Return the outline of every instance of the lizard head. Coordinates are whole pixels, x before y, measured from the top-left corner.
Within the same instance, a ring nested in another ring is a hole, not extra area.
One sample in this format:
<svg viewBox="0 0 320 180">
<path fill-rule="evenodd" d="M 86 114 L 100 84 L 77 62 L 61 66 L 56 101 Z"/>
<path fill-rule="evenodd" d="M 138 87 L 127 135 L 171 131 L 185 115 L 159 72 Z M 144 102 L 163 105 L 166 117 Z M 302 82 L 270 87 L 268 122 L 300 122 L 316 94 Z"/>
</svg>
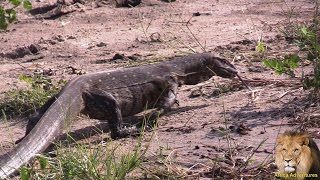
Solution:
<svg viewBox="0 0 320 180">
<path fill-rule="evenodd" d="M 198 60 L 193 63 L 189 63 L 192 61 L 188 61 L 188 63 L 186 63 L 186 69 L 184 72 L 183 84 L 189 85 L 193 85 L 210 79 L 211 77 L 216 75 L 225 78 L 232 78 L 236 76 L 238 72 L 237 71 L 235 67 L 228 61 L 226 59 L 220 58 L 211 54 L 202 54 L 198 55 L 190 56 Z"/>
<path fill-rule="evenodd" d="M 234 65 L 233 65 L 228 61 L 225 59 L 213 56 L 210 57 L 212 58 L 207 59 L 207 61 L 205 63 L 209 71 L 210 71 L 215 75 L 225 78 L 231 78 L 235 77 L 238 73 Z"/>
</svg>

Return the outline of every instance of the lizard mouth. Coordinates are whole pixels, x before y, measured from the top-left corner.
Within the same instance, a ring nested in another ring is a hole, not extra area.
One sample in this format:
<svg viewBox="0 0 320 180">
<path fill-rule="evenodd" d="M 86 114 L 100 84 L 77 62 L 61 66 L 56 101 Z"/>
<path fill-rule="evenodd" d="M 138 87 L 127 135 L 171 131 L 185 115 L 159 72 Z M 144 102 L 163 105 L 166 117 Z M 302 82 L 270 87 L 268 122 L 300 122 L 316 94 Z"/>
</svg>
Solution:
<svg viewBox="0 0 320 180">
<path fill-rule="evenodd" d="M 214 71 L 215 74 L 222 77 L 227 78 L 232 78 L 236 76 L 237 76 L 238 72 L 234 69 L 232 68 L 222 67 L 218 67 L 220 68 L 216 71 Z"/>
<path fill-rule="evenodd" d="M 238 71 L 234 68 L 233 67 L 232 69 L 233 65 L 229 65 L 232 66 L 232 67 L 219 66 L 221 67 L 217 68 L 217 71 L 213 71 L 209 68 L 210 71 L 215 72 L 213 73 L 221 77 L 226 78 L 232 78 L 236 76 L 238 77 L 238 78 L 243 84 L 247 89 L 252 90 L 247 84 L 240 76 L 238 73 Z"/>
</svg>

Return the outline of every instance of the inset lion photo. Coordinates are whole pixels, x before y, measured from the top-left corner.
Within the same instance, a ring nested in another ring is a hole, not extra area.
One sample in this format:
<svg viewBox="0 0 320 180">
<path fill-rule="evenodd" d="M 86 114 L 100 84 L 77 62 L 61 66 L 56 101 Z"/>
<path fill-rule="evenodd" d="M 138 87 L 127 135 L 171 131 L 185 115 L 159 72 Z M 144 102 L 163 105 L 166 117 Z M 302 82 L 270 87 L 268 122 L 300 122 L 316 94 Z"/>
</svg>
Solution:
<svg viewBox="0 0 320 180">
<path fill-rule="evenodd" d="M 292 131 L 287 131 L 280 135 L 279 135 L 276 141 L 275 162 L 279 170 L 279 171 L 275 173 L 276 178 L 289 179 L 297 179 L 301 180 L 306 179 L 320 179 L 320 152 L 318 146 L 308 133 L 304 132 Z"/>
</svg>

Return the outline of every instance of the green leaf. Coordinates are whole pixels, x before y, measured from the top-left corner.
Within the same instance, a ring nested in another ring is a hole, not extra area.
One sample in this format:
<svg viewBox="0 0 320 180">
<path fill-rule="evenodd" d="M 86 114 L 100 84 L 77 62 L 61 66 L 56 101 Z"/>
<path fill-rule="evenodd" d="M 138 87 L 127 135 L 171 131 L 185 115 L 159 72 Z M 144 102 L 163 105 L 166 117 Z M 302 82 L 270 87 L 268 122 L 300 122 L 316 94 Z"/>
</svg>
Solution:
<svg viewBox="0 0 320 180">
<path fill-rule="evenodd" d="M 15 6 L 19 6 L 20 5 L 22 1 L 20 0 L 9 0 L 11 4 Z"/>
<path fill-rule="evenodd" d="M 0 15 L 4 15 L 5 13 L 5 11 L 1 5 L 0 7 Z"/>
<path fill-rule="evenodd" d="M 280 75 L 284 73 L 294 77 L 295 74 L 294 73 L 293 69 L 297 68 L 300 65 L 298 65 L 300 58 L 298 55 L 294 54 L 292 55 L 286 56 L 283 60 L 271 59 L 267 60 L 263 60 L 263 62 L 262 62 L 265 66 L 274 70 L 276 74 Z"/>
<path fill-rule="evenodd" d="M 262 53 L 266 50 L 266 46 L 264 44 L 261 40 L 258 40 L 258 45 L 257 43 L 256 50 L 257 52 Z"/>
<path fill-rule="evenodd" d="M 46 168 L 48 164 L 48 159 L 44 156 L 38 156 L 37 158 L 39 162 L 40 166 L 40 167 L 42 170 Z"/>
<path fill-rule="evenodd" d="M 278 60 L 274 59 L 271 59 L 267 60 L 263 60 L 263 62 L 262 62 L 265 66 L 274 70 L 277 74 L 282 75 L 280 74 L 284 73 L 284 66 L 282 62 Z"/>
<path fill-rule="evenodd" d="M 285 57 L 285 61 L 286 59 L 285 64 L 287 64 L 290 68 L 294 68 L 293 69 L 298 67 L 299 66 L 298 63 L 300 59 L 300 57 L 298 55 L 294 54 L 292 55 L 288 55 L 290 56 Z"/>
<path fill-rule="evenodd" d="M 15 20 L 16 20 L 16 11 L 12 9 L 7 9 L 6 12 L 7 16 L 6 18 L 10 24 L 11 23 Z"/>
<path fill-rule="evenodd" d="M 307 36 L 308 32 L 308 28 L 304 26 L 300 29 L 300 30 L 303 36 Z"/>
<path fill-rule="evenodd" d="M 20 170 L 20 176 L 21 180 L 28 180 L 30 176 L 30 169 L 26 168 L 28 167 L 23 166 Z"/>
<path fill-rule="evenodd" d="M 6 18 L 6 13 L 2 6 L 0 6 L 0 30 L 5 30 L 7 28 L 8 24 Z"/>
<path fill-rule="evenodd" d="M 4 30 L 7 29 L 8 25 L 5 15 L 6 14 L 0 14 L 0 29 Z"/>
<path fill-rule="evenodd" d="M 300 31 L 300 37 L 301 35 L 300 39 L 301 37 L 305 42 L 303 43 L 308 43 L 313 44 L 317 43 L 317 35 L 315 31 L 305 26 L 301 27 L 299 31 Z"/>
<path fill-rule="evenodd" d="M 27 10 L 31 10 L 32 9 L 32 5 L 30 1 L 28 0 L 24 0 L 23 3 L 23 7 Z"/>
</svg>

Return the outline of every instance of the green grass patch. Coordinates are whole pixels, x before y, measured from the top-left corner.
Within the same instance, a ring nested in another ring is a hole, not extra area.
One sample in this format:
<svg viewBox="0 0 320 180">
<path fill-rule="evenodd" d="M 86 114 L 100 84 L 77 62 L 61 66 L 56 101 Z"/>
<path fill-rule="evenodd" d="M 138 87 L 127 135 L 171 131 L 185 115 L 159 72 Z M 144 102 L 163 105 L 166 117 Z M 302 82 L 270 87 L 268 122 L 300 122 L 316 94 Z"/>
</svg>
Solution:
<svg viewBox="0 0 320 180">
<path fill-rule="evenodd" d="M 18 79 L 30 85 L 30 89 L 24 90 L 20 89 L 7 91 L 2 99 L 0 99 L 0 109 L 3 113 L 0 114 L 0 119 L 4 119 L 3 114 L 5 114 L 8 119 L 21 115 L 26 116 L 34 112 L 38 108 L 42 106 L 49 98 L 58 93 L 61 88 L 66 82 L 61 80 L 54 84 L 49 77 L 41 75 L 34 75 L 30 76 L 25 75 L 21 75 Z"/>
<path fill-rule="evenodd" d="M 57 144 L 54 158 L 42 155 L 37 158 L 30 167 L 23 166 L 20 171 L 20 178 L 23 179 L 93 179 L 98 180 L 125 179 L 128 173 L 129 173 L 135 169 L 140 165 L 140 156 L 141 144 L 139 143 L 133 152 L 127 152 L 119 155 L 119 146 L 113 147 L 109 145 L 100 144 L 87 146 L 87 145 L 77 143 L 74 145 L 69 144 L 68 148 Z M 111 141 L 109 144 L 113 144 Z"/>
<path fill-rule="evenodd" d="M 149 146 L 144 149 L 142 147 L 143 132 L 135 146 L 128 150 L 123 148 L 119 142 L 113 141 L 105 142 L 103 141 L 98 144 L 86 143 L 88 144 L 78 143 L 71 137 L 64 141 L 61 141 L 55 145 L 55 151 L 47 155 L 40 155 L 28 166 L 23 166 L 20 170 L 20 178 L 23 179 L 76 179 L 109 180 L 127 179 L 128 174 L 139 167 L 146 152 Z"/>
</svg>

